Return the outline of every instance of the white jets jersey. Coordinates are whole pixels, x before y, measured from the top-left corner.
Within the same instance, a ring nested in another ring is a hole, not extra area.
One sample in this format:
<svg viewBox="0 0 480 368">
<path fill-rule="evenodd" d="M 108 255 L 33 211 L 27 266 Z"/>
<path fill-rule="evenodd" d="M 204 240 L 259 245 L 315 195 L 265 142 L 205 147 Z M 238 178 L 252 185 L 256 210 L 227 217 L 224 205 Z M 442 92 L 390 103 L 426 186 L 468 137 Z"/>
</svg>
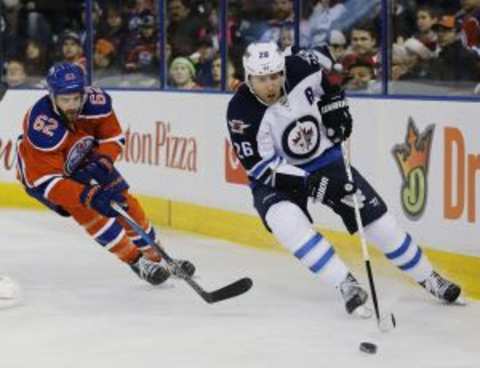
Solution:
<svg viewBox="0 0 480 368">
<path fill-rule="evenodd" d="M 316 170 L 341 157 L 341 150 L 327 138 L 317 103 L 322 95 L 327 94 L 334 88 L 329 82 L 324 71 L 320 67 L 313 54 L 304 51 L 299 54 L 286 57 L 286 96 L 271 106 L 264 105 L 252 93 L 245 84 L 238 90 L 229 103 L 227 115 L 229 133 L 237 155 L 246 170 L 251 181 L 259 181 L 266 184 L 272 184 L 272 173 L 280 172 L 297 176 L 304 176 L 308 173 Z"/>
</svg>

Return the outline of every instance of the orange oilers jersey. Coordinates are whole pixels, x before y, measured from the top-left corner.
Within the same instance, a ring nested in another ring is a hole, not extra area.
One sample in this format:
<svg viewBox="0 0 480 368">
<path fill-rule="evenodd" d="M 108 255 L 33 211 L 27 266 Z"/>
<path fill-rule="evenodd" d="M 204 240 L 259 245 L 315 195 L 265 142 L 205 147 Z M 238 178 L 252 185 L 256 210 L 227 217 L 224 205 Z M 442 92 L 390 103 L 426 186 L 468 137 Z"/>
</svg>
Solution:
<svg viewBox="0 0 480 368">
<path fill-rule="evenodd" d="M 80 194 L 85 186 L 68 178 L 66 170 L 71 157 L 81 152 L 86 143 L 94 141 L 98 144 L 96 152 L 110 156 L 114 162 L 122 150 L 125 140 L 119 122 L 112 108 L 111 97 L 101 89 L 95 88 L 87 88 L 83 107 L 77 120 L 70 131 L 66 127 L 48 95 L 40 99 L 27 113 L 23 122 L 23 133 L 19 138 L 17 144 L 18 159 L 17 164 L 17 175 L 20 181 L 27 187 L 41 193 L 44 198 L 49 201 L 66 208 L 78 206 Z"/>
</svg>

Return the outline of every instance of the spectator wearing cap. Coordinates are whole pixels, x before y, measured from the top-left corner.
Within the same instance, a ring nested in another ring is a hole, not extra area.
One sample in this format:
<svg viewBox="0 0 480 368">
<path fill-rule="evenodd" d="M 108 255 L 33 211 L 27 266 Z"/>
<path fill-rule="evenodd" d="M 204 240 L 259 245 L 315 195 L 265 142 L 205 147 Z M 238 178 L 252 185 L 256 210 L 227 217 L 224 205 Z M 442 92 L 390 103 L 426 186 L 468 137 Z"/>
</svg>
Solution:
<svg viewBox="0 0 480 368">
<path fill-rule="evenodd" d="M 337 30 L 332 30 L 329 35 L 328 44 L 329 50 L 332 56 L 334 57 L 335 61 L 341 62 L 346 52 L 346 39 L 344 35 L 341 31 Z"/>
<path fill-rule="evenodd" d="M 95 48 L 93 57 L 94 65 L 94 76 L 96 80 L 109 77 L 119 72 L 114 70 L 113 66 L 116 54 L 114 45 L 110 41 L 102 38 L 97 40 L 95 44 Z"/>
<path fill-rule="evenodd" d="M 79 34 L 75 32 L 67 30 L 63 34 L 61 40 L 61 50 L 63 61 L 74 63 L 80 66 L 85 70 L 86 66 L 86 58 L 84 57 L 84 53 Z"/>
<path fill-rule="evenodd" d="M 458 37 L 456 30 L 456 21 L 454 15 L 444 15 L 438 19 L 440 20 L 431 28 L 437 33 L 439 48 L 438 58 L 434 59 L 430 68 L 431 74 L 430 79 L 442 81 L 478 81 L 480 76 L 479 73 L 478 64 L 476 55 L 473 51 L 465 49 L 461 41 Z"/>
<path fill-rule="evenodd" d="M 180 89 L 190 90 L 199 88 L 199 86 L 195 80 L 196 76 L 196 72 L 194 64 L 187 58 L 183 57 L 176 57 L 171 63 L 169 68 L 170 86 Z"/>
<path fill-rule="evenodd" d="M 402 47 L 406 53 L 406 57 L 405 62 L 408 69 L 397 79 L 404 80 L 420 80 L 428 78 L 430 67 L 430 62 L 436 57 L 435 53 L 426 46 L 421 41 L 413 37 L 406 40 Z M 395 60 L 393 60 L 393 64 L 395 65 Z"/>
<path fill-rule="evenodd" d="M 158 70 L 157 50 L 156 52 L 157 41 L 155 23 L 155 19 L 151 11 L 145 10 L 139 15 L 138 31 L 133 38 L 130 39 L 129 44 L 126 48 L 125 67 L 128 72 L 138 72 L 152 74 L 157 74 Z"/>
</svg>

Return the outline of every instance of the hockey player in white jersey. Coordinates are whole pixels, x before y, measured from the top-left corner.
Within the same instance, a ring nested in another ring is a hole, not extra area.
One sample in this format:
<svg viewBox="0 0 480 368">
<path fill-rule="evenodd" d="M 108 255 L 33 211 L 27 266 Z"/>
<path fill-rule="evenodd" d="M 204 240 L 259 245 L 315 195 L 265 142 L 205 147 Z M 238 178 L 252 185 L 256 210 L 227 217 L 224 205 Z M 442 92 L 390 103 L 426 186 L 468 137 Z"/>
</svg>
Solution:
<svg viewBox="0 0 480 368">
<path fill-rule="evenodd" d="M 331 243 L 312 226 L 312 220 L 307 207 L 309 198 L 326 205 L 341 217 L 348 231 L 353 234 L 357 229 L 351 197 L 355 192 L 360 202 L 360 212 L 367 240 L 379 247 L 390 261 L 413 278 L 422 286 L 440 300 L 447 303 L 454 303 L 462 293 L 460 287 L 439 275 L 411 236 L 401 229 L 381 198 L 370 184 L 356 169 L 352 167 L 354 182 L 349 182 L 347 178 L 340 144 L 349 138 L 352 130 L 352 119 L 344 92 L 338 84 L 333 83 L 325 69 L 320 66 L 320 59 L 311 51 L 301 51 L 294 55 L 284 56 L 275 43 L 254 43 L 249 45 L 243 57 L 245 84 L 240 87 L 229 103 L 227 115 L 228 127 L 232 144 L 240 161 L 248 174 L 255 207 L 268 230 L 272 232 L 278 241 L 323 281 L 339 290 L 344 300 L 347 313 L 364 313 L 368 295 L 335 251 Z"/>
</svg>

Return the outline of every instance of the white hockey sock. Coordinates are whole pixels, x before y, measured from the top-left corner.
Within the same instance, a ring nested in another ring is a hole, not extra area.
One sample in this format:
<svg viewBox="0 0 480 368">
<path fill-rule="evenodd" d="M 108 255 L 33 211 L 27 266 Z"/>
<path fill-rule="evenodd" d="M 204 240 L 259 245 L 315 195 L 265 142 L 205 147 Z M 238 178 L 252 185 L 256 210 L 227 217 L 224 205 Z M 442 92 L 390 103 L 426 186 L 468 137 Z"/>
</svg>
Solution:
<svg viewBox="0 0 480 368">
<path fill-rule="evenodd" d="M 275 204 L 269 209 L 266 216 L 266 220 L 277 240 L 323 281 L 335 287 L 337 287 L 345 278 L 349 271 L 341 259 L 337 256 L 333 247 L 324 237 L 313 229 L 311 224 L 306 216 L 299 207 L 290 202 L 284 201 Z"/>
<path fill-rule="evenodd" d="M 385 254 L 387 258 L 401 270 L 409 274 L 418 282 L 424 281 L 431 273 L 433 269 L 431 263 L 421 249 L 413 240 L 410 235 L 404 232 L 398 225 L 395 219 L 390 213 L 387 213 L 379 219 L 365 227 L 365 234 L 367 241 L 372 243 L 381 249 Z"/>
</svg>

